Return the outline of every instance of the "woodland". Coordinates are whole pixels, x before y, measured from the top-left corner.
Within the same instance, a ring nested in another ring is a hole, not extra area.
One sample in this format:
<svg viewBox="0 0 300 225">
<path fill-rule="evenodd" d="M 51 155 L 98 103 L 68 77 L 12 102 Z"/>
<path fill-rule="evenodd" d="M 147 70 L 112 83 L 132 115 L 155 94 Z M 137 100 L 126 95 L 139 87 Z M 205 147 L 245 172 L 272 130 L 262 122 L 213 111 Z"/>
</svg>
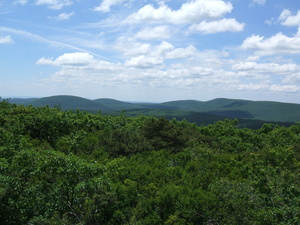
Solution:
<svg viewBox="0 0 300 225">
<path fill-rule="evenodd" d="M 29 224 L 33 225 L 84 225 L 111 224 L 144 225 L 163 224 L 167 225 L 202 224 L 210 225 L 259 224 L 300 224 L 300 122 L 290 126 L 266 123 L 258 129 L 238 128 L 238 119 L 226 119 L 206 125 L 199 125 L 187 121 L 150 116 L 127 116 L 125 112 L 115 115 L 88 112 L 79 110 L 63 110 L 59 107 L 38 107 L 13 104 L 3 99 L 0 103 L 0 220 L 3 225 Z"/>
</svg>

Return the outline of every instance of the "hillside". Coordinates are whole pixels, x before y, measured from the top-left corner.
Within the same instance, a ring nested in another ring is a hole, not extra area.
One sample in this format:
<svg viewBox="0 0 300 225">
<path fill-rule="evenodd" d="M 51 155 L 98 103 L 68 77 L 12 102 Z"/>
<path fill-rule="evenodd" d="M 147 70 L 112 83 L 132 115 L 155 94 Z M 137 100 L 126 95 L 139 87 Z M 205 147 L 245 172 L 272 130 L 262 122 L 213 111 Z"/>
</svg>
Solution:
<svg viewBox="0 0 300 225">
<path fill-rule="evenodd" d="M 38 100 L 38 98 L 12 98 L 8 100 L 10 101 L 9 102 L 13 104 L 22 105 L 27 105 L 36 100 Z"/>
<path fill-rule="evenodd" d="M 236 113 L 236 117 L 241 118 L 247 118 L 263 120 L 280 121 L 288 122 L 292 121 L 297 122 L 295 121 L 300 121 L 300 105 L 298 104 L 285 103 L 266 101 L 247 101 L 243 100 L 221 99 L 218 99 L 207 102 L 210 109 L 208 109 L 207 112 L 225 116 L 232 111 Z"/>
<path fill-rule="evenodd" d="M 27 105 L 31 105 L 36 107 L 47 106 L 47 105 L 51 107 L 59 107 L 63 109 L 64 110 L 70 110 L 70 109 L 74 110 L 79 109 L 79 110 L 92 111 L 112 111 L 112 109 L 111 109 L 105 105 L 103 105 L 92 100 L 87 99 L 79 97 L 73 96 L 59 95 L 61 96 L 55 96 L 42 98 L 29 102 L 27 102 Z"/>
<path fill-rule="evenodd" d="M 131 103 L 120 101 L 113 99 L 104 98 L 100 98 L 92 101 L 95 102 L 99 104 L 103 105 L 110 108 L 113 111 L 121 111 L 127 109 L 131 109 L 144 108 L 146 107 L 145 104 L 133 103 Z"/>
<path fill-rule="evenodd" d="M 248 119 L 254 119 L 267 121 L 288 122 L 296 122 L 300 121 L 300 104 L 285 103 L 266 101 L 254 101 L 244 100 L 228 99 L 220 98 L 205 102 L 186 100 L 188 101 L 178 101 L 162 103 L 164 105 L 171 107 L 176 107 L 176 109 L 181 110 L 191 111 L 198 112 L 203 112 L 216 115 L 233 118 Z"/>
<path fill-rule="evenodd" d="M 10 103 L 38 106 L 36 107 L 49 105 L 51 107 L 60 106 L 63 110 L 76 109 L 93 112 L 101 111 L 107 113 L 114 114 L 118 114 L 122 111 L 125 110 L 128 115 L 145 115 L 164 116 L 167 118 L 186 119 L 191 122 L 195 122 L 199 125 L 202 124 L 206 124 L 227 118 L 238 118 L 240 122 L 247 121 L 247 125 L 252 122 L 256 124 L 261 124 L 265 122 L 271 122 L 275 123 L 286 122 L 300 122 L 300 104 L 285 103 L 265 101 L 253 101 L 245 100 L 220 98 L 208 101 L 186 100 L 173 101 L 161 103 L 132 103 L 105 98 L 101 98 L 94 100 L 87 99 L 79 97 L 61 95 L 59 96 L 55 96 L 36 99 L 10 99 Z"/>
</svg>

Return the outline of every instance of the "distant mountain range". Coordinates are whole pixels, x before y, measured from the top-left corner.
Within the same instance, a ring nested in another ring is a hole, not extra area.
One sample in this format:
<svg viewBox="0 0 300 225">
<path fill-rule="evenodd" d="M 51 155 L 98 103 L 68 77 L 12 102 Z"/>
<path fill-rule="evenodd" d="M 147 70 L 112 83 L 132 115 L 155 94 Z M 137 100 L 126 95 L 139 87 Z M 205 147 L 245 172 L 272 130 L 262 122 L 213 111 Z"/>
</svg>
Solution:
<svg viewBox="0 0 300 225">
<path fill-rule="evenodd" d="M 9 102 L 20 105 L 31 105 L 37 107 L 45 106 L 54 107 L 59 107 L 64 110 L 75 110 L 77 109 L 92 112 L 96 112 L 100 111 L 105 114 L 117 114 L 123 111 L 125 111 L 128 116 L 141 115 L 163 116 L 167 118 L 185 119 L 191 122 L 194 122 L 199 125 L 204 124 L 204 125 L 228 118 L 235 118 L 239 119 L 241 127 L 246 127 L 255 128 L 259 127 L 264 123 L 275 123 L 285 125 L 290 125 L 300 121 L 300 104 L 274 102 L 268 101 L 257 101 L 241 100 L 220 98 L 208 101 L 185 100 L 165 102 L 163 103 L 132 103 L 120 101 L 112 99 L 103 98 L 92 100 L 74 96 L 61 95 L 57 96 L 54 96 L 42 98 L 30 98 L 26 99 L 16 98 L 9 99 Z"/>
</svg>

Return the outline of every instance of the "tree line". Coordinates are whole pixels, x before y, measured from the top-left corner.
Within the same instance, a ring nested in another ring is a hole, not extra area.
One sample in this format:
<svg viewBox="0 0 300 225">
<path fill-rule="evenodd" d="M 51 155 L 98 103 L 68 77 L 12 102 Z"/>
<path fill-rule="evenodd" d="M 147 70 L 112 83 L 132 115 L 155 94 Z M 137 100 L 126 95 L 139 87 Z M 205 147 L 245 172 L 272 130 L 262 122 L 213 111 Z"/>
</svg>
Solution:
<svg viewBox="0 0 300 225">
<path fill-rule="evenodd" d="M 258 130 L 236 128 L 239 120 L 226 120 L 203 126 L 198 126 L 185 120 L 180 121 L 148 116 L 127 117 L 125 113 L 115 116 L 98 113 L 93 114 L 79 110 L 73 111 L 64 111 L 57 107 L 36 107 L 11 104 L 4 99 L 0 104 L 0 224 L 37 224 L 42 225 L 67 224 L 179 224 L 298 224 L 300 208 L 300 122 L 290 127 L 285 127 L 273 124 L 265 124 Z"/>
</svg>

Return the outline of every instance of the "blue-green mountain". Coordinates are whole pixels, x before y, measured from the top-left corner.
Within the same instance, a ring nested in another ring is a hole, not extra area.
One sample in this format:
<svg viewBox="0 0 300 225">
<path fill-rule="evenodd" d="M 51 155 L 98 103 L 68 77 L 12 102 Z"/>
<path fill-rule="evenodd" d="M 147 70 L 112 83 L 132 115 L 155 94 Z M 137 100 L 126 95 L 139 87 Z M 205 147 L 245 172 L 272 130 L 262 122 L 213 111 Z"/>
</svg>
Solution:
<svg viewBox="0 0 300 225">
<path fill-rule="evenodd" d="M 59 95 L 50 97 L 25 99 L 15 98 L 9 99 L 9 102 L 16 104 L 31 105 L 37 107 L 45 106 L 54 107 L 59 107 L 63 110 L 82 110 L 92 112 L 100 112 L 107 114 L 118 114 L 124 112 L 129 116 L 142 115 L 163 116 L 167 118 L 185 119 L 198 124 L 208 124 L 220 120 L 237 118 L 239 120 L 242 127 L 257 127 L 264 123 L 270 122 L 279 124 L 284 123 L 287 125 L 292 124 L 296 122 L 300 122 L 300 104 L 265 101 L 254 101 L 235 99 L 230 99 L 220 98 L 208 101 L 186 100 L 173 101 L 160 103 L 135 103 L 120 101 L 114 99 L 102 98 L 92 100 L 80 97 L 64 95 Z"/>
</svg>

